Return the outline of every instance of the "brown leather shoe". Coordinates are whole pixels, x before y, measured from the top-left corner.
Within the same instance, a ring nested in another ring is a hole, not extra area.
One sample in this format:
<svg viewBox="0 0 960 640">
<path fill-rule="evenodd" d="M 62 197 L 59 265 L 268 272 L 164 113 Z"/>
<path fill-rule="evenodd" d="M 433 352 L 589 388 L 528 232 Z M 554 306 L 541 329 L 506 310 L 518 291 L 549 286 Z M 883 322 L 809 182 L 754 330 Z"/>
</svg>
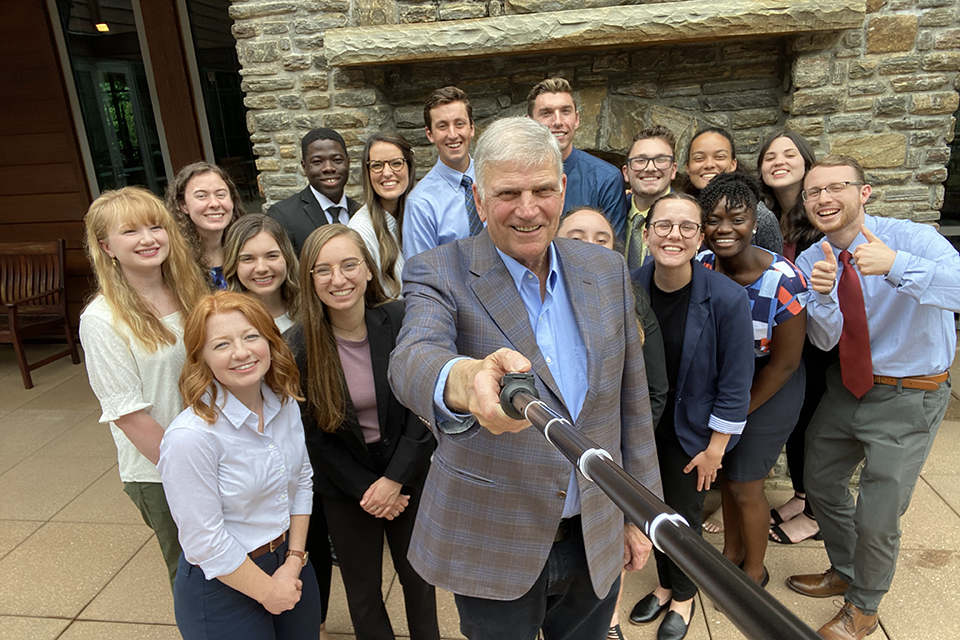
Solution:
<svg viewBox="0 0 960 640">
<path fill-rule="evenodd" d="M 850 585 L 838 575 L 835 569 L 832 565 L 828 570 L 821 574 L 808 574 L 791 576 L 786 581 L 787 586 L 793 590 L 803 595 L 820 598 L 844 595 Z"/>
<path fill-rule="evenodd" d="M 878 626 L 878 615 L 874 614 L 869 616 L 864 614 L 853 604 L 846 601 L 843 606 L 833 619 L 818 630 L 818 634 L 827 640 L 861 640 L 876 630 Z"/>
</svg>

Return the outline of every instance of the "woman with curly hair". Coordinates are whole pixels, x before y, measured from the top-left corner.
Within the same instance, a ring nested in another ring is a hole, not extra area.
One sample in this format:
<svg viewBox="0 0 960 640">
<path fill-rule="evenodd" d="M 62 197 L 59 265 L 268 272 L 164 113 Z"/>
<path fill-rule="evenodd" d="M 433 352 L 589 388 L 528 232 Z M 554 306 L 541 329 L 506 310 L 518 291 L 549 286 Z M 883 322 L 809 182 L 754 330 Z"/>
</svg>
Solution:
<svg viewBox="0 0 960 640">
<path fill-rule="evenodd" d="M 79 330 L 90 384 L 102 407 L 101 423 L 109 423 L 118 451 L 119 471 L 126 492 L 139 509 L 146 524 L 155 531 L 173 584 L 180 552 L 176 527 L 172 520 L 156 466 L 163 432 L 184 407 L 176 385 L 184 362 L 183 319 L 208 288 L 173 217 L 156 195 L 137 186 L 104 193 L 92 203 L 85 217 L 86 234 L 85 247 L 97 281 L 97 292 L 81 314 Z"/>
<path fill-rule="evenodd" d="M 770 510 L 764 492 L 764 482 L 795 425 L 804 398 L 805 372 L 801 359 L 806 331 L 807 282 L 795 266 L 782 256 L 752 245 L 750 241 L 757 224 L 756 209 L 759 198 L 759 187 L 754 179 L 741 173 L 716 176 L 701 192 L 699 200 L 704 212 L 705 245 L 711 250 L 697 256 L 703 265 L 731 279 L 746 291 L 750 299 L 751 318 L 749 322 L 754 335 L 754 366 L 747 422 L 738 444 L 725 458 L 722 473 L 725 479 L 721 487 L 724 527 L 724 555 L 763 587 L 769 581 L 769 574 L 763 564 L 767 544 Z"/>
<path fill-rule="evenodd" d="M 298 315 L 300 306 L 300 287 L 298 279 L 299 264 L 288 236 L 279 223 L 263 214 L 248 214 L 236 222 L 228 231 L 224 245 L 224 275 L 229 290 L 249 294 L 264 304 L 282 333 L 293 325 Z"/>
<path fill-rule="evenodd" d="M 214 289 L 226 289 L 226 281 L 223 274 L 224 254 L 223 245 L 225 236 L 231 225 L 245 213 L 237 188 L 227 172 L 219 166 L 205 162 L 196 162 L 182 168 L 167 188 L 165 205 L 176 218 L 183 234 L 190 244 L 196 262 L 208 272 L 211 285 Z"/>
<path fill-rule="evenodd" d="M 320 606 L 316 580 L 305 547 L 312 502 L 312 470 L 305 446 L 298 404 L 300 378 L 292 355 L 263 304 L 241 293 L 222 291 L 203 297 L 186 321 L 184 338 L 187 356 L 179 384 L 186 408 L 173 422 L 162 439 L 159 468 L 183 549 L 174 590 L 175 616 L 184 640 L 297 640 L 320 637 Z"/>
<path fill-rule="evenodd" d="M 375 268 L 379 271 L 385 291 L 392 297 L 399 297 L 402 287 L 401 275 L 404 263 L 402 248 L 402 230 L 405 201 L 413 187 L 416 176 L 412 146 L 402 135 L 391 132 L 377 132 L 368 139 L 363 152 L 362 172 L 365 204 L 351 219 L 348 226 L 360 234 L 373 259 Z"/>
</svg>

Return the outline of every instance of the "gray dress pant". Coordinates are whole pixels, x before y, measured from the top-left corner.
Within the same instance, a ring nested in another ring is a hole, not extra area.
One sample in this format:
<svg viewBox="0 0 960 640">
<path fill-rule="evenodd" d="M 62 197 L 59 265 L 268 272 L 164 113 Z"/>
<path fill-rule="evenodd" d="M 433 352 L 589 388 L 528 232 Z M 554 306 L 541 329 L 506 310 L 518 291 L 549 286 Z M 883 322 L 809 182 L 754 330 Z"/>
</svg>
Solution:
<svg viewBox="0 0 960 640">
<path fill-rule="evenodd" d="M 901 536 L 899 521 L 909 505 L 919 474 L 932 446 L 950 398 L 950 379 L 940 385 L 936 391 L 913 390 L 877 384 L 859 400 L 842 385 L 839 364 L 834 364 L 826 372 L 826 392 L 807 429 L 804 475 L 808 498 L 817 517 L 830 561 L 840 575 L 851 584 L 844 598 L 867 614 L 875 613 L 883 596 L 889 589 L 895 571 Z M 848 488 L 853 473 L 861 460 L 866 460 L 861 474 L 859 497 L 855 501 Z"/>
</svg>

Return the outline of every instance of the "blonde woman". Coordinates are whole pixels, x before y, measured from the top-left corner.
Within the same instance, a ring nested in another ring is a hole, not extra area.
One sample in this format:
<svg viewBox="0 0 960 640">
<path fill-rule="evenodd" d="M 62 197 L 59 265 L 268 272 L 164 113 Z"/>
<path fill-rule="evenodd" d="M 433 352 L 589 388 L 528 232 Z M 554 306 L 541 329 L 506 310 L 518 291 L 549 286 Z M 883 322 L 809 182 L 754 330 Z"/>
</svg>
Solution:
<svg viewBox="0 0 960 640">
<path fill-rule="evenodd" d="M 172 587 L 180 552 L 176 528 L 170 515 L 156 466 L 164 430 L 183 408 L 177 384 L 184 361 L 183 319 L 208 288 L 173 217 L 155 195 L 137 186 L 104 193 L 92 203 L 85 217 L 86 248 L 97 282 L 97 292 L 80 317 L 80 332 L 90 384 L 102 407 L 101 423 L 109 423 L 118 450 L 119 470 L 124 489 L 139 509 L 146 524 L 155 531 L 166 562 Z"/>
<path fill-rule="evenodd" d="M 401 275 L 404 264 L 402 249 L 402 234 L 404 210 L 407 196 L 413 188 L 416 176 L 412 146 L 402 135 L 392 132 L 377 132 L 368 139 L 363 152 L 363 180 L 365 204 L 351 219 L 348 226 L 359 233 L 374 261 L 372 268 L 378 269 L 385 292 L 392 297 L 399 297 L 402 287 Z"/>
<path fill-rule="evenodd" d="M 224 258 L 224 239 L 231 225 L 245 213 L 237 188 L 227 172 L 219 166 L 204 162 L 196 162 L 182 168 L 168 187 L 166 194 L 166 206 L 176 218 L 183 234 L 189 243 L 195 260 L 208 274 L 211 286 L 215 289 L 226 289 L 226 283 L 223 270 Z"/>
<path fill-rule="evenodd" d="M 202 298 L 185 323 L 187 357 L 179 385 L 187 408 L 173 421 L 163 439 L 159 467 L 183 548 L 174 591 L 176 622 L 184 640 L 314 640 L 320 635 L 320 606 L 316 580 L 305 547 L 312 502 L 312 469 L 306 452 L 299 410 L 299 375 L 291 353 L 263 305 L 245 294 L 222 291 Z"/>
<path fill-rule="evenodd" d="M 278 222 L 262 214 L 248 214 L 236 222 L 227 234 L 224 246 L 224 274 L 229 290 L 248 294 L 263 303 L 280 331 L 284 332 L 294 324 L 300 308 L 300 287 L 298 279 L 298 261 L 288 236 Z"/>
</svg>

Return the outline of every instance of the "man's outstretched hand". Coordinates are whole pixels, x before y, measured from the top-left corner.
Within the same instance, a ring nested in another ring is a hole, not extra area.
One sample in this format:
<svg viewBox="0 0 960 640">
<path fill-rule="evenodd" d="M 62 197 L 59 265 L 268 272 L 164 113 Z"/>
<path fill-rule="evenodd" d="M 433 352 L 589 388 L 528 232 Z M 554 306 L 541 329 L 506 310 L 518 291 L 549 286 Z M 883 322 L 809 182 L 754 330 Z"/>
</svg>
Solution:
<svg viewBox="0 0 960 640">
<path fill-rule="evenodd" d="M 459 361 L 451 368 L 444 392 L 444 401 L 447 407 L 456 412 L 473 414 L 481 425 L 492 433 L 498 435 L 505 432 L 519 432 L 531 425 L 528 421 L 511 419 L 503 411 L 500 405 L 500 379 L 507 373 L 530 371 L 531 362 L 520 353 L 503 347 L 482 360 L 467 359 Z"/>
</svg>

